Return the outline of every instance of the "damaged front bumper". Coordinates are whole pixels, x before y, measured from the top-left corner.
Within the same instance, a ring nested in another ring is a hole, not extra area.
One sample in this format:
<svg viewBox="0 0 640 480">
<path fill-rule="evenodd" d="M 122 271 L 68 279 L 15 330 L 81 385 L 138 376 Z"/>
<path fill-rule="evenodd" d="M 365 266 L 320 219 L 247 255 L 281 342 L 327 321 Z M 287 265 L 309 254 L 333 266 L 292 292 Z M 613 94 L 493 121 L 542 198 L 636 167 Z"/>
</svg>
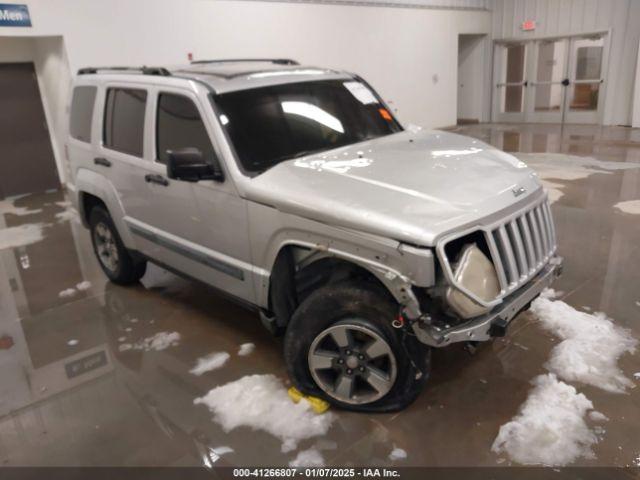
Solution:
<svg viewBox="0 0 640 480">
<path fill-rule="evenodd" d="M 421 342 L 429 346 L 442 347 L 452 343 L 468 341 L 485 341 L 494 337 L 503 336 L 507 327 L 517 314 L 527 307 L 545 288 L 549 287 L 562 272 L 562 258 L 558 256 L 553 256 L 541 271 L 526 284 L 503 300 L 500 304 L 486 314 L 450 328 L 440 328 L 419 319 L 413 323 L 414 333 Z"/>
</svg>

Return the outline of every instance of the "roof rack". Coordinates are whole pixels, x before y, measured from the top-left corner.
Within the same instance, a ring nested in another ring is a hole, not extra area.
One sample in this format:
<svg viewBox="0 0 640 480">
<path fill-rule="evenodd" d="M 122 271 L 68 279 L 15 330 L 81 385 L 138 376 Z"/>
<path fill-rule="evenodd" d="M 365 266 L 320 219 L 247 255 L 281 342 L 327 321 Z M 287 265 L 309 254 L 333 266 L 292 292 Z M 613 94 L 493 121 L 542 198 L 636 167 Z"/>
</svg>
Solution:
<svg viewBox="0 0 640 480">
<path fill-rule="evenodd" d="M 77 73 L 78 75 L 95 74 L 100 71 L 123 72 L 127 73 L 130 72 L 138 72 L 144 75 L 171 76 L 171 72 L 163 67 L 149 67 L 145 66 L 139 67 L 131 67 L 113 66 L 111 67 L 87 67 L 79 69 Z"/>
<path fill-rule="evenodd" d="M 191 61 L 191 64 L 204 64 L 221 63 L 244 62 L 267 62 L 275 64 L 284 65 L 299 65 L 299 63 L 293 59 L 279 58 L 272 59 L 266 58 L 239 58 L 235 59 L 223 59 L 203 60 L 199 60 Z"/>
</svg>

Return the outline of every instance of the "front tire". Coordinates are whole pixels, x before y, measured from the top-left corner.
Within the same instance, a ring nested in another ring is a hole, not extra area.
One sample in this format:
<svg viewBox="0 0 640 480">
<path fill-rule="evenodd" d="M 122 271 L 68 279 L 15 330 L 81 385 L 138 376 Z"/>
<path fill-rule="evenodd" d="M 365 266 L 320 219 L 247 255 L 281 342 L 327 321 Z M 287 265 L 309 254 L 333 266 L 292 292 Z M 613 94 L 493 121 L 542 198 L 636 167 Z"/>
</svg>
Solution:
<svg viewBox="0 0 640 480">
<path fill-rule="evenodd" d="M 108 212 L 100 206 L 96 206 L 91 210 L 89 218 L 90 230 L 94 252 L 103 271 L 112 282 L 123 285 L 135 283 L 145 274 L 147 262 L 143 260 L 136 260 L 124 245 Z"/>
<path fill-rule="evenodd" d="M 350 281 L 322 287 L 306 298 L 293 315 L 286 332 L 284 342 L 285 359 L 290 376 L 298 389 L 307 394 L 321 397 L 342 408 L 361 411 L 380 412 L 399 410 L 409 405 L 419 394 L 428 376 L 430 368 L 430 350 L 421 344 L 409 331 L 392 327 L 391 323 L 398 312 L 398 306 L 386 291 L 368 283 Z"/>
</svg>

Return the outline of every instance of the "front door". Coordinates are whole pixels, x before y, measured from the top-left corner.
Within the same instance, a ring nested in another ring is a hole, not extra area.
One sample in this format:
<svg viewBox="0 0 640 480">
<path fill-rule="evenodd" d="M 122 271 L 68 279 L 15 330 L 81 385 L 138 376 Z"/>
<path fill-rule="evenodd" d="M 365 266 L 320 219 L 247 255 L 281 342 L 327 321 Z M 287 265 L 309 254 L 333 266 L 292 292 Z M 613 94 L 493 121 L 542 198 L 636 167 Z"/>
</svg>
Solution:
<svg viewBox="0 0 640 480">
<path fill-rule="evenodd" d="M 604 81 L 603 74 L 603 69 L 605 53 L 605 38 L 600 36 L 581 38 L 572 38 L 570 45 L 570 58 L 568 66 L 568 85 L 565 106 L 565 116 L 564 121 L 568 123 L 584 123 L 596 124 L 602 116 L 603 99 L 602 90 Z"/>
<path fill-rule="evenodd" d="M 566 79 L 567 73 L 567 65 L 569 53 L 569 39 L 554 39 L 535 42 L 533 48 L 534 52 L 533 79 L 528 83 L 530 87 L 527 100 L 527 115 L 528 121 L 539 123 L 562 123 L 564 115 L 565 93 L 568 83 Z"/>
<path fill-rule="evenodd" d="M 33 63 L 11 63 L 9 64 L 0 64 L 0 143 L 2 150 L 0 157 L 0 198 L 60 188 L 59 180 L 49 132 L 45 116 Z"/>
<path fill-rule="evenodd" d="M 499 78 L 496 84 L 493 109 L 494 113 L 493 118 L 500 122 L 525 122 L 525 103 L 527 84 L 527 61 L 531 44 L 523 43 L 510 43 L 506 44 L 496 43 L 495 48 L 495 61 L 494 78 Z"/>
<path fill-rule="evenodd" d="M 156 210 L 153 224 L 159 228 L 158 239 L 164 263 L 208 284 L 212 285 L 241 298 L 251 298 L 253 293 L 246 205 L 238 195 L 230 177 L 223 181 L 203 180 L 196 182 L 168 179 L 166 175 L 167 152 L 190 148 L 198 149 L 207 163 L 220 162 L 220 152 L 212 141 L 213 137 L 207 123 L 210 105 L 204 104 L 192 91 L 175 87 L 158 88 L 154 95 L 154 115 L 150 127 L 154 153 L 153 174 L 164 180 L 159 182 L 150 182 L 150 188 L 156 192 L 153 197 Z"/>
</svg>

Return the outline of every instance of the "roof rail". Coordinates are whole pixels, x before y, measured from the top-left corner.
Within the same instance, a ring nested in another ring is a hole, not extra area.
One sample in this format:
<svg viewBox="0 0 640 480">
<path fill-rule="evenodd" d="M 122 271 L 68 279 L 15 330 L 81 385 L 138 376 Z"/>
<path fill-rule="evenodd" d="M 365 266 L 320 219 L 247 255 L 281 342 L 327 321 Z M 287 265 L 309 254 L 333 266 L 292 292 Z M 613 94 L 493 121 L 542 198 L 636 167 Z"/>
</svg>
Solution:
<svg viewBox="0 0 640 480">
<path fill-rule="evenodd" d="M 101 71 L 122 72 L 126 73 L 131 72 L 133 73 L 138 72 L 144 75 L 171 76 L 171 72 L 163 67 L 146 67 L 148 66 L 136 67 L 110 66 L 112 67 L 87 67 L 79 69 L 77 73 L 78 75 L 95 74 Z"/>
<path fill-rule="evenodd" d="M 299 65 L 299 63 L 293 59 L 279 58 L 238 58 L 234 59 L 224 59 L 202 60 L 197 60 L 191 61 L 191 64 L 204 64 L 221 63 L 244 62 L 269 62 L 274 64 L 287 65 Z"/>
</svg>

